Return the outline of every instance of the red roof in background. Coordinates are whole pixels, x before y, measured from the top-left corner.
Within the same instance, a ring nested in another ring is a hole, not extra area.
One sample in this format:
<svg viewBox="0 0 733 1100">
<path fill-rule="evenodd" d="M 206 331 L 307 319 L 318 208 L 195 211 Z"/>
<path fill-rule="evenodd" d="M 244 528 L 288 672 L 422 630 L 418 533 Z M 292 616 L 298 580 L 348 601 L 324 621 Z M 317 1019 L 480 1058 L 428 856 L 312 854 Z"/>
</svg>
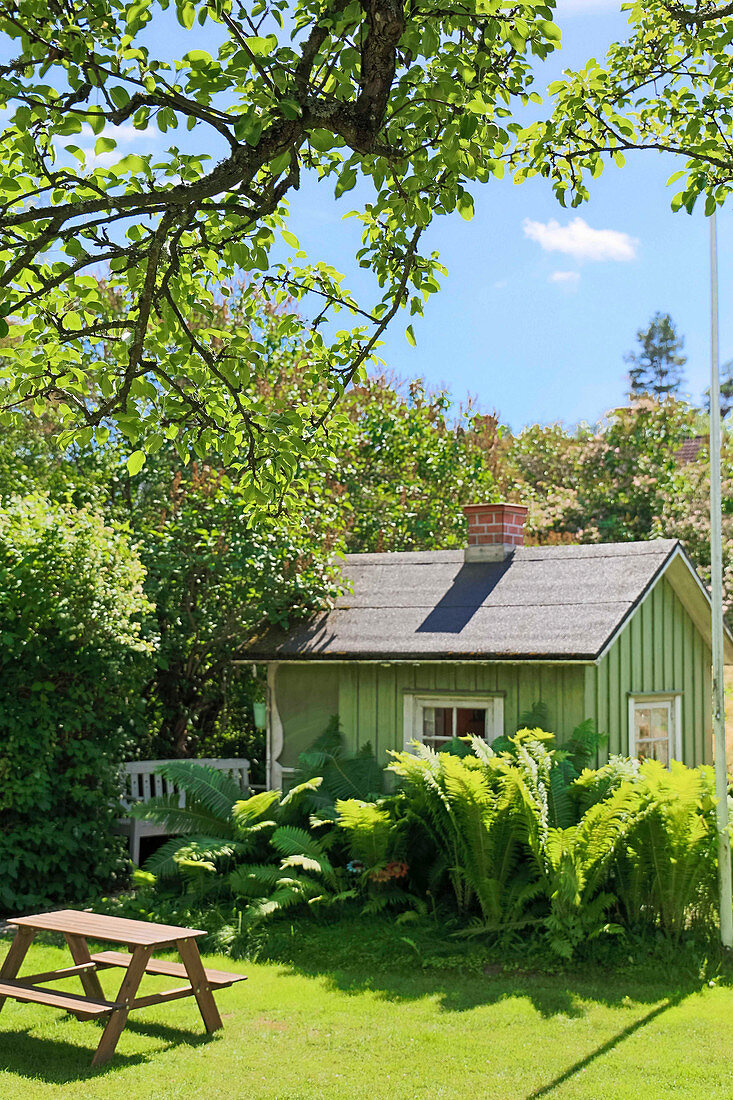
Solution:
<svg viewBox="0 0 733 1100">
<path fill-rule="evenodd" d="M 709 446 L 709 436 L 704 436 L 697 436 L 691 439 L 686 440 L 675 453 L 676 460 L 681 464 L 687 464 L 698 460 L 700 450 Z"/>
</svg>

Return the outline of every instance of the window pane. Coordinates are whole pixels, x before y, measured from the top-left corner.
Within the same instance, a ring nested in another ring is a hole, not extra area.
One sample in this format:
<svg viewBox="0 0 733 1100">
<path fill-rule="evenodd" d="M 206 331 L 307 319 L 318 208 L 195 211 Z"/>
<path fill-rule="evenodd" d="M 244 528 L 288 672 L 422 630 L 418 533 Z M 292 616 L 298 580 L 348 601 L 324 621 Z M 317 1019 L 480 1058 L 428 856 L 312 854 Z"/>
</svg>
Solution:
<svg viewBox="0 0 733 1100">
<path fill-rule="evenodd" d="M 423 707 L 423 740 L 430 741 L 440 737 L 450 739 L 452 735 L 452 718 L 453 708 L 447 707 Z"/>
<path fill-rule="evenodd" d="M 651 707 L 651 736 L 655 738 L 668 738 L 669 732 L 669 708 L 667 704 Z"/>
<path fill-rule="evenodd" d="M 486 708 L 472 709 L 458 707 L 457 712 L 456 735 L 461 736 L 475 735 L 484 738 L 486 734 Z"/>
<path fill-rule="evenodd" d="M 668 700 L 656 702 L 651 701 L 642 705 L 637 705 L 634 709 L 634 718 L 636 750 L 639 759 L 654 759 L 668 767 L 670 756 L 670 738 L 672 730 L 671 705 Z"/>
<path fill-rule="evenodd" d="M 666 738 L 663 740 L 654 741 L 647 739 L 648 740 L 637 741 L 637 755 L 640 760 L 652 759 L 661 762 L 664 766 L 669 766 L 669 742 Z"/>
<path fill-rule="evenodd" d="M 637 707 L 634 712 L 635 716 L 635 738 L 637 746 L 641 740 L 648 739 L 651 735 L 651 710 L 647 707 Z"/>
</svg>

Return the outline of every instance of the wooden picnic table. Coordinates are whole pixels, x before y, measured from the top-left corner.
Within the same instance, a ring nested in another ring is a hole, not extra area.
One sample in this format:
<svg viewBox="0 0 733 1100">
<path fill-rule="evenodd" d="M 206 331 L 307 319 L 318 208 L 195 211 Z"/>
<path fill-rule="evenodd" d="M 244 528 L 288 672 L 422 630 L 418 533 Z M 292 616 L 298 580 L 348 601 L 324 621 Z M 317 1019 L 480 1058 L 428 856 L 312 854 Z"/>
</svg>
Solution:
<svg viewBox="0 0 733 1100">
<path fill-rule="evenodd" d="M 242 975 L 203 967 L 196 939 L 205 935 L 205 931 L 72 910 L 61 911 L 9 919 L 18 930 L 0 969 L 0 1011 L 7 998 L 64 1009 L 81 1019 L 108 1017 L 91 1065 L 98 1066 L 110 1061 L 131 1010 L 190 996 L 195 997 L 207 1031 L 212 1032 L 223 1026 L 212 992 L 246 979 Z M 64 934 L 74 965 L 60 969 L 16 978 L 37 931 L 50 931 Z M 136 996 L 145 973 L 189 979 L 187 984 L 145 996 Z M 97 972 L 111 967 L 122 967 L 125 972 L 116 999 L 106 1000 Z M 84 991 L 82 995 L 40 988 L 47 983 L 72 976 L 79 976 Z M 91 954 L 87 942 L 88 937 L 94 940 L 126 945 L 129 952 L 105 951 Z M 152 958 L 154 951 L 175 946 L 181 959 L 180 963 Z"/>
</svg>

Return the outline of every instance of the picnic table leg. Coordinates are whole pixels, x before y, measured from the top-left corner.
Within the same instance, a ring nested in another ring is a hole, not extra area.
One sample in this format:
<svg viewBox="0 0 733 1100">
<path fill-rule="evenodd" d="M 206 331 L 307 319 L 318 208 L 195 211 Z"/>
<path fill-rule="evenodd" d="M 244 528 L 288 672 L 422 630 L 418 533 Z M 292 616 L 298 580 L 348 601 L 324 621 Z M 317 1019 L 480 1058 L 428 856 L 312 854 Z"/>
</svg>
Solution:
<svg viewBox="0 0 733 1100">
<path fill-rule="evenodd" d="M 0 969 L 0 979 L 15 979 L 35 936 L 35 931 L 27 927 L 19 926 L 12 943 Z M 0 997 L 0 1011 L 5 1002 L 6 997 Z"/>
<path fill-rule="evenodd" d="M 111 1059 L 120 1036 L 125 1026 L 130 1008 L 133 1002 L 153 950 L 152 946 L 136 946 L 115 1000 L 122 1003 L 123 1007 L 112 1012 L 106 1025 L 92 1061 L 92 1066 L 101 1066 Z"/>
<path fill-rule="evenodd" d="M 71 933 L 65 933 L 65 938 L 74 962 L 78 965 L 92 962 L 91 957 L 85 936 Z M 87 997 L 93 1000 L 104 1000 L 105 996 L 96 970 L 83 971 L 79 976 Z"/>
<path fill-rule="evenodd" d="M 207 1031 L 212 1032 L 224 1027 L 202 964 L 198 947 L 194 939 L 176 940 L 176 945 L 194 991 L 195 997 Z"/>
</svg>

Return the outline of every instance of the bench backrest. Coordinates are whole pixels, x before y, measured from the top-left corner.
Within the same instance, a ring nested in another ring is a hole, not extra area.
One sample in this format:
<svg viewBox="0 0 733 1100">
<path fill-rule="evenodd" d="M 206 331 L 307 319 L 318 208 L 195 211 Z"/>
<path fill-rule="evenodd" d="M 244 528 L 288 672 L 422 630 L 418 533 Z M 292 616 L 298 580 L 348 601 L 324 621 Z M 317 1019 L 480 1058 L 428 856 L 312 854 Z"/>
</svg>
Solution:
<svg viewBox="0 0 733 1100">
<path fill-rule="evenodd" d="M 179 805 L 185 805 L 185 792 L 179 792 L 173 783 L 156 772 L 161 765 L 181 761 L 167 760 L 125 762 L 121 769 L 121 804 L 126 809 L 134 803 L 147 802 L 154 797 L 179 793 Z M 187 762 L 208 766 L 227 773 L 240 785 L 244 794 L 249 789 L 249 761 L 244 758 L 216 759 L 201 758 Z"/>
</svg>

